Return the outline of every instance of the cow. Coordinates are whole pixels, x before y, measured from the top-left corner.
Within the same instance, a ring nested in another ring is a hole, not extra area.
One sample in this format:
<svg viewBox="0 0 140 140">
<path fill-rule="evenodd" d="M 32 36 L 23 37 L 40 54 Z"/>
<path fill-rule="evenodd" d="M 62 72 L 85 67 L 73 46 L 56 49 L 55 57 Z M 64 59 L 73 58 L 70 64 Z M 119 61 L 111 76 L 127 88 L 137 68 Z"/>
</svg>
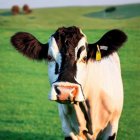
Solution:
<svg viewBox="0 0 140 140">
<path fill-rule="evenodd" d="M 48 96 L 49 100 L 58 102 L 58 109 L 62 124 L 62 129 L 64 134 L 65 140 L 115 140 L 117 135 L 119 121 L 121 114 L 123 106 L 123 87 L 121 75 L 121 69 L 119 57 L 117 53 L 118 50 L 123 44 L 127 39 L 127 35 L 122 31 L 118 29 L 113 29 L 105 33 L 97 42 L 93 43 L 88 43 L 86 36 L 81 29 L 75 26 L 70 27 L 64 27 L 58 28 L 54 34 L 52 34 L 47 43 L 43 44 L 36 39 L 32 34 L 25 32 L 19 32 L 11 37 L 11 42 L 14 47 L 21 53 L 25 56 L 31 59 L 36 60 L 44 60 L 48 62 L 48 70 L 49 80 L 51 87 L 50 92 Z"/>
<path fill-rule="evenodd" d="M 28 5 L 27 4 L 23 5 L 23 6 L 22 10 L 23 8 L 23 13 L 26 14 L 28 14 L 32 12 L 32 11 Z"/>
<path fill-rule="evenodd" d="M 13 5 L 11 9 L 11 13 L 14 15 L 16 15 L 20 13 L 20 9 L 18 5 Z"/>
</svg>

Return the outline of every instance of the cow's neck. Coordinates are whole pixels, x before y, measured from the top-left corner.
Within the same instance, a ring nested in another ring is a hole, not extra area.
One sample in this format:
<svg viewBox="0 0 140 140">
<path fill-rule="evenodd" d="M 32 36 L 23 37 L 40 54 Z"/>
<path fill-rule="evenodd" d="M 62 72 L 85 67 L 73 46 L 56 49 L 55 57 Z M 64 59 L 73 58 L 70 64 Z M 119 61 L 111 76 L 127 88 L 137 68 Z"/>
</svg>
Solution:
<svg viewBox="0 0 140 140">
<path fill-rule="evenodd" d="M 95 138 L 100 132 L 100 128 L 102 128 L 102 129 L 107 127 L 111 118 L 110 119 L 114 106 L 119 102 L 121 106 L 122 104 L 122 94 L 118 94 L 116 93 L 120 93 L 123 91 L 119 91 L 121 85 L 120 70 L 119 61 L 117 60 L 118 58 L 116 54 L 114 54 L 98 62 L 91 60 L 88 61 L 87 68 L 88 72 L 87 73 L 86 86 L 85 84 L 83 93 L 84 92 L 87 103 L 89 106 L 88 110 L 91 118 L 92 126 L 92 130 L 94 134 Z M 115 82 L 116 80 L 119 84 L 117 86 L 115 85 L 114 85 L 113 81 Z M 120 111 L 118 107 L 118 111 L 122 112 L 120 107 Z M 112 79 L 113 80 L 108 80 L 108 79 Z M 110 76 L 114 75 L 113 76 L 113 77 Z M 104 115 L 104 116 L 102 115 L 103 113 Z M 115 72 L 115 76 L 114 74 Z"/>
</svg>

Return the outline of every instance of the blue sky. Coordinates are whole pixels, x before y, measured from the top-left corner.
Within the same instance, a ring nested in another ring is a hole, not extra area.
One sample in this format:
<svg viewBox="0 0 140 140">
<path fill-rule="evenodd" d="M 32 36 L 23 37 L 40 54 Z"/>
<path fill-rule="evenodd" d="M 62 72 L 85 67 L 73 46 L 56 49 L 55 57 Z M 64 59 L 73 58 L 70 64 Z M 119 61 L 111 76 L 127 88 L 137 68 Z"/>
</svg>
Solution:
<svg viewBox="0 0 140 140">
<path fill-rule="evenodd" d="M 16 4 L 17 5 L 22 6 L 25 4 L 31 5 L 29 6 L 33 8 L 38 7 L 53 7 L 70 6 L 82 6 L 99 5 L 114 5 L 121 4 L 136 3 L 140 3 L 140 0 L 0 0 L 0 9 L 7 8 L 11 8 L 11 6 Z"/>
</svg>

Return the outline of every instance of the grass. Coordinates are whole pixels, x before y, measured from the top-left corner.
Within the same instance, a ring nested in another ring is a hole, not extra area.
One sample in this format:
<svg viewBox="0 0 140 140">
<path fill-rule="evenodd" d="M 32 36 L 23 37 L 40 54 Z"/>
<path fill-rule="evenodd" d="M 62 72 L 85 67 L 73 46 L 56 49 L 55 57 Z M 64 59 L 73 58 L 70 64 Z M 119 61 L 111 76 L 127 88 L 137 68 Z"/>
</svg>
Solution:
<svg viewBox="0 0 140 140">
<path fill-rule="evenodd" d="M 139 95 L 140 88 L 139 84 L 140 78 L 140 46 L 139 48 L 140 42 L 140 15 L 133 13 L 132 8 L 140 6 L 140 5 L 129 5 L 124 7 L 124 11 L 128 11 L 133 16 L 126 18 L 117 19 L 111 18 L 92 17 L 84 16 L 90 13 L 97 13 L 102 11 L 107 7 L 72 7 L 62 8 L 34 9 L 32 14 L 26 15 L 21 14 L 17 16 L 12 16 L 8 10 L 0 10 L 0 81 L 0 140 L 63 140 L 63 135 L 61 129 L 61 124 L 58 116 L 57 103 L 48 101 L 49 83 L 48 84 L 47 66 L 45 62 L 30 61 L 26 58 L 19 54 L 11 47 L 10 38 L 16 31 L 26 31 L 33 34 L 42 42 L 46 43 L 49 37 L 58 27 L 75 25 L 81 27 L 88 38 L 89 42 L 93 42 L 100 38 L 107 30 L 114 28 L 124 29 L 128 36 L 128 41 L 119 53 L 121 59 L 122 73 L 124 84 L 125 97 L 124 102 L 124 107 L 119 127 L 118 140 L 139 140 L 140 125 L 139 127 L 140 121 L 139 117 L 140 115 L 140 110 L 139 106 L 140 102 Z M 123 6 L 119 7 L 123 14 Z M 114 13 L 115 16 L 118 13 Z"/>
</svg>

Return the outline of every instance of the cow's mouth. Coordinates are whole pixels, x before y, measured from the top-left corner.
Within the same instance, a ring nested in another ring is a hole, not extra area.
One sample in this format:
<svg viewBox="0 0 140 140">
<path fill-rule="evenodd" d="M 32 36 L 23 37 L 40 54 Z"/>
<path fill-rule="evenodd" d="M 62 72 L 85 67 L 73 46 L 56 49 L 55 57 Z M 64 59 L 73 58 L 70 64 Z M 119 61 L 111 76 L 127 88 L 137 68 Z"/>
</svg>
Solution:
<svg viewBox="0 0 140 140">
<path fill-rule="evenodd" d="M 79 84 L 75 84 L 67 82 L 57 82 L 58 83 L 54 83 L 52 86 L 51 91 L 49 95 L 49 99 L 52 100 L 54 100 L 60 103 L 72 103 L 81 102 L 85 100 L 82 90 L 81 86 Z"/>
</svg>

